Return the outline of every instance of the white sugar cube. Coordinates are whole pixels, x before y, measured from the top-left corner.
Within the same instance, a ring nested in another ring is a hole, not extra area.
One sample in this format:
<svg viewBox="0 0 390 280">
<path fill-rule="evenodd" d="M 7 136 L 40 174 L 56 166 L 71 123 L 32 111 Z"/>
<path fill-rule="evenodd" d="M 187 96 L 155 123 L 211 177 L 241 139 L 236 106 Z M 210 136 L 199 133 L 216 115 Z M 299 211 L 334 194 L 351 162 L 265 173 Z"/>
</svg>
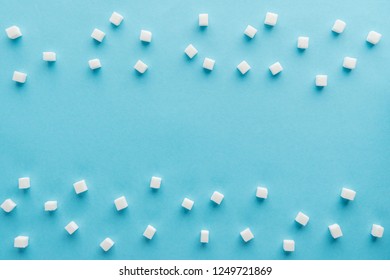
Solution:
<svg viewBox="0 0 390 280">
<path fill-rule="evenodd" d="M 108 238 L 106 238 L 100 243 L 100 247 L 106 252 L 111 249 L 111 248 L 115 243 L 112 239 L 107 237 Z"/>
<path fill-rule="evenodd" d="M 307 49 L 309 46 L 309 37 L 305 37 L 302 36 L 298 37 L 298 39 L 297 48 L 302 49 Z"/>
<path fill-rule="evenodd" d="M 326 75 L 316 75 L 315 83 L 317 87 L 323 87 L 327 86 L 327 84 L 328 76 Z"/>
<path fill-rule="evenodd" d="M 208 14 L 202 13 L 204 14 L 199 14 L 199 26 L 204 27 L 208 26 Z"/>
<path fill-rule="evenodd" d="M 268 195 L 268 189 L 265 187 L 263 187 L 259 186 L 258 188 L 257 186 L 256 197 L 264 199 L 267 199 Z"/>
<path fill-rule="evenodd" d="M 17 26 L 12 26 L 10 27 L 5 29 L 5 30 L 7 34 L 8 38 L 13 39 L 15 39 L 21 37 L 22 35 L 20 28 Z"/>
<path fill-rule="evenodd" d="M 277 62 L 275 63 L 270 66 L 269 67 L 270 72 L 271 70 L 272 75 L 276 75 L 282 71 L 283 69 L 282 64 L 281 66 L 280 62 Z"/>
<path fill-rule="evenodd" d="M 12 80 L 18 83 L 25 83 L 27 78 L 27 74 L 22 72 L 16 71 L 14 71 Z"/>
<path fill-rule="evenodd" d="M 29 243 L 29 237 L 27 236 L 17 236 L 14 240 L 14 247 L 17 248 L 24 248 L 28 247 Z"/>
<path fill-rule="evenodd" d="M 152 176 L 150 183 L 150 188 L 158 189 L 160 188 L 162 179 L 160 177 Z"/>
<path fill-rule="evenodd" d="M 368 34 L 367 39 L 366 37 L 367 42 L 372 43 L 370 44 L 376 45 L 381 40 L 382 34 L 379 33 L 375 31 L 370 31 Z"/>
<path fill-rule="evenodd" d="M 123 20 L 125 18 L 122 15 L 116 12 L 113 12 L 109 20 L 110 22 L 116 26 L 119 26 Z"/>
<path fill-rule="evenodd" d="M 65 230 L 71 235 L 76 231 L 78 230 L 79 226 L 73 221 L 70 222 L 70 223 L 65 226 Z"/>
<path fill-rule="evenodd" d="M 237 66 L 237 68 L 241 73 L 243 75 L 247 73 L 251 68 L 249 64 L 244 60 L 245 61 L 240 62 Z"/>
<path fill-rule="evenodd" d="M 140 73 L 142 74 L 145 73 L 145 72 L 148 68 L 147 63 L 146 65 L 143 61 L 139 60 L 138 60 L 134 66 L 134 69 Z"/>
<path fill-rule="evenodd" d="M 341 197 L 347 200 L 353 201 L 355 197 L 356 193 L 356 192 L 350 189 L 346 188 L 342 188 L 341 195 Z"/>
<path fill-rule="evenodd" d="M 306 226 L 309 220 L 309 217 L 303 213 L 301 212 L 299 212 L 296 217 L 295 220 L 295 221 L 303 226 Z"/>
<path fill-rule="evenodd" d="M 256 35 L 257 31 L 258 30 L 254 27 L 250 25 L 248 25 L 245 30 L 244 33 L 247 36 L 252 39 Z"/>
<path fill-rule="evenodd" d="M 149 225 L 148 225 L 143 234 L 143 236 L 151 240 L 156 232 L 156 230 L 153 226 Z"/>
<path fill-rule="evenodd" d="M 383 236 L 384 231 L 384 227 L 380 226 L 382 225 L 373 224 L 372 227 L 371 235 L 377 238 L 382 238 Z"/>
<path fill-rule="evenodd" d="M 212 194 L 211 199 L 212 201 L 219 205 L 219 203 L 220 205 L 222 201 L 224 197 L 224 195 L 223 194 L 217 191 L 216 191 Z"/>
<path fill-rule="evenodd" d="M 191 44 L 189 44 L 184 51 L 189 58 L 192 59 L 198 52 L 198 50 Z"/>
<path fill-rule="evenodd" d="M 30 178 L 28 177 L 22 177 L 24 178 L 19 178 L 18 181 L 18 185 L 19 189 L 26 189 L 30 188 Z"/>
<path fill-rule="evenodd" d="M 17 205 L 15 202 L 10 199 L 6 199 L 1 205 L 0 207 L 6 212 L 8 213 L 12 211 Z"/>
<path fill-rule="evenodd" d="M 47 201 L 46 203 L 45 201 L 44 207 L 45 211 L 55 211 L 57 208 L 57 201 Z"/>
<path fill-rule="evenodd" d="M 92 59 L 88 61 L 90 69 L 94 70 L 97 69 L 101 68 L 102 65 L 101 64 L 100 60 L 96 58 L 94 59 Z"/>
<path fill-rule="evenodd" d="M 349 57 L 345 57 L 343 61 L 343 67 L 347 69 L 350 69 L 351 70 L 356 68 L 357 60 L 356 58 Z"/>
<path fill-rule="evenodd" d="M 332 31 L 339 34 L 343 32 L 346 26 L 346 23 L 343 21 L 339 19 L 337 19 L 334 24 L 332 28 Z"/>
<path fill-rule="evenodd" d="M 206 57 L 204 60 L 203 64 L 203 68 L 208 69 L 206 70 L 212 71 L 214 67 L 215 63 L 215 60 L 211 59 Z"/>
<path fill-rule="evenodd" d="M 339 225 L 337 224 L 333 224 L 328 227 L 331 234 L 334 239 L 336 239 L 343 236 L 342 231 Z"/>
<path fill-rule="evenodd" d="M 291 252 L 295 251 L 295 241 L 293 240 L 283 240 L 283 250 L 286 252 Z"/>
<path fill-rule="evenodd" d="M 264 24 L 271 26 L 275 26 L 277 22 L 278 18 L 278 14 L 270 12 L 267 12 L 265 19 Z"/>
<path fill-rule="evenodd" d="M 99 42 L 102 42 L 106 34 L 102 31 L 96 28 L 95 28 L 92 33 L 91 36 L 94 39 Z"/>
<path fill-rule="evenodd" d="M 184 199 L 181 206 L 186 209 L 190 211 L 192 208 L 194 204 L 194 201 L 187 198 L 184 198 Z"/>
<path fill-rule="evenodd" d="M 122 196 L 114 200 L 114 203 L 116 207 L 117 211 L 120 211 L 128 207 L 128 204 L 126 200 L 125 196 Z"/>
<path fill-rule="evenodd" d="M 56 61 L 56 53 L 54 52 L 43 52 L 43 60 L 48 62 L 52 62 Z"/>
<path fill-rule="evenodd" d="M 209 231 L 207 230 L 201 230 L 200 242 L 203 243 L 208 243 L 209 241 Z"/>
<path fill-rule="evenodd" d="M 253 239 L 254 237 L 254 235 L 253 234 L 249 228 L 246 228 L 246 229 L 240 232 L 240 234 L 242 238 L 245 242 L 247 242 Z"/>
<path fill-rule="evenodd" d="M 140 40 L 144 42 L 150 43 L 152 40 L 152 33 L 149 31 L 145 30 L 141 30 L 140 36 Z"/>
<path fill-rule="evenodd" d="M 86 180 L 83 180 L 79 181 L 73 184 L 75 192 L 77 193 L 75 194 L 79 194 L 87 191 L 88 189 L 87 185 L 85 181 Z"/>
</svg>

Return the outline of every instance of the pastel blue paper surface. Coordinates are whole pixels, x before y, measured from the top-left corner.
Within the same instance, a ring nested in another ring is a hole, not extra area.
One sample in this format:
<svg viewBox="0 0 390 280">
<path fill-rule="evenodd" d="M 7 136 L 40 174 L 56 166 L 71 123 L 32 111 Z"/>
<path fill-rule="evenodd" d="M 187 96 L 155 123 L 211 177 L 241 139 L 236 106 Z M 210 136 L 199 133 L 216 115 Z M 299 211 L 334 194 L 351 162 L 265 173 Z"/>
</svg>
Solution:
<svg viewBox="0 0 390 280">
<path fill-rule="evenodd" d="M 389 0 L 307 1 L 208 1 L 204 0 L 134 1 L 28 1 L 19 1 L 1 1 L 0 30 L 18 24 L 24 36 L 14 41 L 8 39 L 4 31 L 0 38 L 0 201 L 11 197 L 18 205 L 12 213 L 0 212 L 0 259 L 390 259 L 390 171 L 390 101 L 389 86 L 390 38 Z M 339 197 L 343 185 L 358 191 L 355 201 L 346 204 Z M 13 238 L 19 235 L 29 235 L 31 244 L 24 250 L 13 249 Z M 81 179 L 86 180 L 90 191 L 80 197 L 75 194 L 72 184 Z M 372 29 L 383 34 L 381 42 L 372 48 L 364 39 Z M 263 23 L 267 11 L 279 13 L 279 20 L 274 28 L 266 28 Z M 344 56 L 358 57 L 357 68 L 349 73 L 342 69 Z M 335 242 L 330 235 L 327 226 L 334 223 L 341 225 L 344 236 Z M 300 210 L 311 217 L 308 226 L 300 229 L 293 219 Z M 112 201 L 122 195 L 127 197 L 129 208 L 119 214 Z M 330 31 L 338 17 L 348 23 L 345 32 L 337 36 Z M 14 69 L 28 73 L 27 82 L 21 86 L 11 80 Z M 255 197 L 256 186 L 263 184 L 269 188 L 269 198 L 262 202 Z M 297 251 L 286 255 L 282 249 L 282 239 L 295 239 Z M 385 227 L 384 237 L 375 241 L 370 234 L 373 222 Z M 316 74 L 328 74 L 328 86 L 321 91 L 314 86 Z M 310 48 L 302 53 L 296 47 L 298 36 L 310 36 Z M 126 17 L 118 29 L 107 21 L 114 10 Z M 107 33 L 102 44 L 95 43 L 89 35 L 95 27 Z M 245 245 L 238 233 L 249 226 L 256 238 Z M 153 39 L 150 45 L 139 42 L 140 29 L 152 30 Z M 52 214 L 42 211 L 45 200 L 58 200 L 58 210 Z M 144 75 L 138 75 L 132 67 L 139 58 L 150 66 Z M 226 196 L 220 207 L 213 205 L 209 197 L 216 189 Z M 216 59 L 215 69 L 209 74 L 201 68 L 204 57 Z M 110 236 L 116 243 L 109 253 L 103 252 L 98 243 Z M 31 190 L 18 190 L 17 179 L 25 176 L 31 177 Z M 275 78 L 269 73 L 268 67 L 279 60 L 285 70 Z M 259 30 L 253 41 L 247 39 L 242 32 L 249 23 Z M 192 61 L 187 58 L 183 51 L 190 42 L 200 51 Z M 149 223 L 158 230 L 153 240 L 148 241 L 141 235 Z M 197 23 L 199 13 L 209 13 L 209 27 L 200 30 Z M 57 52 L 57 62 L 50 64 L 42 61 L 42 51 Z M 184 196 L 196 201 L 193 210 L 187 213 L 180 206 Z M 153 175 L 163 177 L 161 189 L 154 191 L 148 187 Z M 235 67 L 245 59 L 253 68 L 243 77 Z M 72 237 L 63 228 L 72 219 L 81 227 Z M 89 70 L 88 59 L 101 59 L 102 67 L 98 72 Z M 210 243 L 202 246 L 199 241 L 201 229 L 210 230 Z"/>
</svg>

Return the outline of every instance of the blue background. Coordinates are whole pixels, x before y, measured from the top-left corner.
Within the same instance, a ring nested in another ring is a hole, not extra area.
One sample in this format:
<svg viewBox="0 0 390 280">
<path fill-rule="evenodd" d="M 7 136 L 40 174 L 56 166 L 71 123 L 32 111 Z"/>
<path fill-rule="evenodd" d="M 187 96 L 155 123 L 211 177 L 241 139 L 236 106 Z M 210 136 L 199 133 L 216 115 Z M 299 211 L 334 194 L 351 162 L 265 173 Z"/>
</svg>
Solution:
<svg viewBox="0 0 390 280">
<path fill-rule="evenodd" d="M 390 112 L 389 73 L 390 0 L 365 1 L 253 1 L 160 0 L 142 1 L 69 1 L 1 1 L 0 30 L 18 24 L 24 36 L 14 41 L 8 39 L 4 31 L 0 39 L 0 201 L 11 197 L 19 206 L 10 214 L 0 213 L 0 259 L 389 259 L 390 199 Z M 348 186 L 357 191 L 356 200 L 346 205 L 339 197 L 342 186 Z M 25 250 L 13 249 L 13 238 L 18 235 L 30 235 L 30 246 Z M 370 29 L 384 34 L 381 42 L 373 48 L 364 41 Z M 262 25 L 266 11 L 279 13 L 279 21 L 273 29 Z M 327 225 L 340 223 L 345 237 L 335 241 L 330 237 Z M 308 214 L 311 219 L 307 227 L 301 229 L 293 222 L 298 210 Z M 358 57 L 357 68 L 350 73 L 342 69 L 343 56 Z M 71 184 L 84 178 L 89 186 L 88 194 L 77 196 Z M 329 74 L 329 86 L 319 91 L 314 85 L 315 74 Z M 122 195 L 127 197 L 129 208 L 120 214 L 115 210 L 113 200 Z M 337 36 L 331 32 L 332 25 L 339 17 L 348 23 L 345 32 Z M 385 236 L 375 241 L 369 234 L 373 223 L 385 226 Z M 299 35 L 310 36 L 310 48 L 302 53 L 297 50 L 296 42 Z M 269 199 L 262 202 L 254 196 L 259 183 L 269 187 Z M 147 46 L 138 40 L 141 28 L 153 31 L 153 42 Z M 28 73 L 27 83 L 19 87 L 12 80 L 13 70 Z M 113 10 L 123 14 L 125 19 L 119 28 L 112 26 L 108 20 Z M 286 255 L 282 249 L 282 239 L 295 239 L 297 251 Z M 89 35 L 96 26 L 107 34 L 102 44 L 95 43 Z M 150 66 L 145 75 L 137 75 L 132 67 L 139 58 Z M 54 199 L 59 201 L 58 211 L 51 214 L 43 211 L 43 202 Z M 106 255 L 98 245 L 108 235 L 117 243 Z M 42 51 L 56 51 L 58 61 L 50 66 L 42 60 Z M 26 191 L 18 190 L 17 178 L 30 175 L 32 187 Z M 158 228 L 154 239 L 148 242 L 141 234 L 149 223 Z M 238 233 L 249 226 L 256 238 L 244 245 Z M 186 59 L 183 50 L 191 42 L 200 51 L 193 60 Z M 245 76 L 240 75 L 235 66 L 245 58 L 253 69 Z M 225 193 L 225 200 L 216 208 L 209 199 L 214 190 Z M 279 60 L 285 70 L 275 78 L 269 73 L 268 66 Z M 148 187 L 152 175 L 163 177 L 162 188 L 155 192 Z M 193 210 L 187 214 L 180 206 L 184 196 L 196 200 Z M 201 68 L 205 56 L 216 59 L 214 71 L 208 73 Z M 259 30 L 254 40 L 248 40 L 242 32 L 249 23 Z M 209 28 L 198 28 L 198 13 L 209 12 Z M 199 242 L 200 229 L 210 229 L 210 243 L 203 247 Z M 72 237 L 63 228 L 72 219 L 81 227 Z M 88 68 L 88 59 L 101 58 L 102 69 L 94 72 Z"/>
</svg>

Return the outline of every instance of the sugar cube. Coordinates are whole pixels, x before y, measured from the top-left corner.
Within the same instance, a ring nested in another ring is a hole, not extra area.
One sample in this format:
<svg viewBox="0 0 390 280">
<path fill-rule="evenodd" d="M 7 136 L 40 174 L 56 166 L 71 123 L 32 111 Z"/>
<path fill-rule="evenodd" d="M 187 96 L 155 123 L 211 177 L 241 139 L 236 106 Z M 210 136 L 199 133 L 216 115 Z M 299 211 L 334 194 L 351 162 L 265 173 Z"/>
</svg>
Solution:
<svg viewBox="0 0 390 280">
<path fill-rule="evenodd" d="M 283 240 L 283 250 L 286 252 L 291 252 L 295 251 L 295 241 L 293 240 Z"/>
<path fill-rule="evenodd" d="M 281 62 L 277 62 L 275 63 L 270 66 L 269 67 L 270 72 L 271 70 L 272 75 L 276 75 L 282 71 L 283 69 L 283 68 L 280 63 Z"/>
<path fill-rule="evenodd" d="M 149 31 L 145 30 L 141 30 L 140 36 L 140 40 L 144 42 L 150 43 L 152 39 L 152 33 Z"/>
<path fill-rule="evenodd" d="M 6 28 L 6 30 L 5 30 L 7 34 L 8 38 L 13 39 L 15 39 L 21 37 L 22 35 L 20 28 L 17 26 L 13 26 Z"/>
<path fill-rule="evenodd" d="M 106 238 L 100 243 L 100 247 L 106 252 L 111 249 L 111 248 L 115 243 L 112 239 L 107 237 L 108 238 Z"/>
<path fill-rule="evenodd" d="M 268 195 L 268 189 L 265 187 L 258 186 L 257 189 L 256 193 L 256 197 L 264 199 L 267 199 Z"/>
<path fill-rule="evenodd" d="M 381 40 L 382 34 L 379 33 L 375 31 L 370 31 L 368 34 L 367 39 L 366 37 L 367 42 L 372 43 L 370 44 L 376 45 Z"/>
<path fill-rule="evenodd" d="M 303 213 L 301 212 L 299 212 L 296 217 L 295 220 L 295 221 L 303 226 L 306 226 L 309 220 L 309 217 Z"/>
<path fill-rule="evenodd" d="M 49 62 L 55 62 L 56 60 L 56 53 L 54 52 L 43 52 L 43 60 Z"/>
<path fill-rule="evenodd" d="M 298 37 L 298 39 L 297 48 L 302 49 L 307 49 L 309 46 L 309 37 L 305 37 L 302 36 Z"/>
<path fill-rule="evenodd" d="M 356 58 L 349 57 L 345 57 L 343 61 L 343 67 L 347 69 L 350 69 L 351 70 L 356 68 L 357 60 Z"/>
<path fill-rule="evenodd" d="M 341 229 L 339 225 L 337 224 L 333 224 L 328 227 L 331 234 L 334 239 L 336 239 L 343 236 L 343 234 Z"/>
<path fill-rule="evenodd" d="M 92 59 L 88 61 L 90 69 L 94 70 L 97 69 L 101 68 L 102 65 L 101 64 L 100 60 L 96 58 L 94 59 Z"/>
<path fill-rule="evenodd" d="M 182 203 L 182 207 L 190 211 L 192 208 L 194 204 L 194 201 L 187 198 L 184 198 L 183 202 Z"/>
<path fill-rule="evenodd" d="M 22 177 L 24 178 L 20 178 L 19 177 L 18 182 L 19 189 L 26 189 L 30 188 L 30 178 L 28 177 Z"/>
<path fill-rule="evenodd" d="M 158 189 L 160 188 L 162 179 L 160 177 L 152 176 L 150 183 L 150 188 Z"/>
<path fill-rule="evenodd" d="M 316 77 L 315 82 L 317 87 L 323 87 L 327 86 L 327 84 L 328 76 L 326 75 L 316 75 Z"/>
<path fill-rule="evenodd" d="M 343 32 L 346 26 L 346 23 L 343 21 L 339 19 L 337 19 L 334 24 L 332 28 L 332 31 L 339 34 Z"/>
<path fill-rule="evenodd" d="M 122 15 L 116 12 L 113 12 L 109 20 L 110 22 L 116 26 L 119 26 L 123 20 L 125 18 Z"/>
<path fill-rule="evenodd" d="M 14 247 L 17 248 L 24 248 L 28 247 L 29 243 L 29 237 L 27 236 L 17 236 L 14 240 Z"/>
<path fill-rule="evenodd" d="M 86 184 L 85 180 L 80 180 L 82 181 L 79 181 L 73 184 L 75 192 L 77 193 L 75 194 L 79 194 L 87 191 L 88 189 L 87 185 Z"/>
<path fill-rule="evenodd" d="M 267 12 L 266 15 L 265 19 L 264 24 L 271 26 L 275 26 L 277 22 L 278 18 L 278 14 L 270 12 Z"/>
<path fill-rule="evenodd" d="M 73 221 L 70 222 L 70 223 L 65 226 L 65 230 L 71 235 L 76 231 L 78 230 L 79 226 Z"/>
<path fill-rule="evenodd" d="M 211 199 L 212 201 L 219 205 L 219 203 L 220 205 L 223 199 L 224 199 L 224 195 L 221 193 L 217 191 L 216 191 L 212 194 Z"/>
<path fill-rule="evenodd" d="M 251 68 L 249 64 L 244 60 L 237 65 L 237 69 L 241 72 L 242 75 L 246 74 Z"/>
<path fill-rule="evenodd" d="M 240 233 L 241 236 L 244 241 L 247 242 L 253 239 L 254 237 L 254 236 L 250 229 L 248 228 L 247 228 L 242 231 Z"/>
<path fill-rule="evenodd" d="M 199 26 L 204 27 L 208 26 L 208 14 L 204 13 L 203 14 L 199 14 Z"/>
<path fill-rule="evenodd" d="M 8 213 L 12 211 L 17 205 L 14 201 L 10 199 L 6 199 L 1 205 L 0 207 L 6 212 Z"/>
<path fill-rule="evenodd" d="M 355 197 L 356 193 L 356 192 L 350 189 L 346 188 L 342 188 L 341 195 L 341 197 L 347 200 L 353 201 Z"/>
<path fill-rule="evenodd" d="M 94 39 L 99 42 L 102 42 L 106 34 L 102 31 L 96 28 L 95 28 L 92 33 L 91 36 Z"/>
<path fill-rule="evenodd" d="M 211 59 L 206 57 L 204 60 L 203 64 L 203 68 L 208 69 L 206 70 L 212 71 L 214 67 L 215 63 L 215 60 Z"/>
<path fill-rule="evenodd" d="M 198 52 L 198 50 L 191 44 L 189 44 L 184 51 L 189 58 L 192 59 Z"/>
<path fill-rule="evenodd" d="M 150 240 L 151 240 L 156 232 L 156 230 L 153 226 L 149 225 L 148 225 L 143 234 L 143 236 Z"/>
<path fill-rule="evenodd" d="M 248 25 L 245 30 L 244 33 L 247 36 L 252 39 L 253 39 L 257 32 L 257 29 L 254 27 L 250 25 Z"/>
<path fill-rule="evenodd" d="M 128 207 L 128 204 L 126 200 L 125 196 L 122 196 L 114 200 L 114 203 L 116 207 L 117 211 L 120 211 Z"/>
<path fill-rule="evenodd" d="M 144 72 L 148 69 L 148 65 L 143 62 L 144 61 L 138 60 L 134 66 L 134 69 L 140 73 L 141 74 L 146 73 Z"/>
<path fill-rule="evenodd" d="M 45 211 L 55 211 L 57 208 L 57 201 L 47 201 L 46 203 L 45 201 L 44 207 Z"/>
<path fill-rule="evenodd" d="M 208 243 L 209 241 L 209 231 L 207 230 L 201 230 L 200 242 L 203 243 Z"/>
<path fill-rule="evenodd" d="M 373 224 L 372 226 L 371 235 L 377 238 L 382 238 L 383 236 L 384 231 L 384 227 L 381 227 L 383 226 L 377 224 Z"/>
<path fill-rule="evenodd" d="M 12 80 L 18 83 L 25 83 L 27 78 L 27 74 L 22 72 L 16 71 L 14 71 Z"/>
</svg>

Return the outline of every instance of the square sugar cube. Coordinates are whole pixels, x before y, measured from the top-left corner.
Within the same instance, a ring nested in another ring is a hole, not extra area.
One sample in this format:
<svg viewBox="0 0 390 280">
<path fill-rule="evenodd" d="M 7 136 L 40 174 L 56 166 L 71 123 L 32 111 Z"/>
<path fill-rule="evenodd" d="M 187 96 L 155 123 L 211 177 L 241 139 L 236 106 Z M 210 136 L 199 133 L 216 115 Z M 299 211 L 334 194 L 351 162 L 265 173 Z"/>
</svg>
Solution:
<svg viewBox="0 0 390 280">
<path fill-rule="evenodd" d="M 302 36 L 298 37 L 297 49 L 298 48 L 303 50 L 308 48 L 309 46 L 309 37 L 305 37 Z"/>
<path fill-rule="evenodd" d="M 206 57 L 204 60 L 203 64 L 203 68 L 208 70 L 211 71 L 213 70 L 215 64 L 215 60 L 211 59 Z"/>
<path fill-rule="evenodd" d="M 349 57 L 345 57 L 343 61 L 343 67 L 347 69 L 350 69 L 351 70 L 356 68 L 357 60 L 356 58 Z"/>
<path fill-rule="evenodd" d="M 10 199 L 6 199 L 1 205 L 0 207 L 7 213 L 11 212 L 17 205 L 14 201 Z"/>
<path fill-rule="evenodd" d="M 221 193 L 217 191 L 216 191 L 212 194 L 211 199 L 212 201 L 219 205 L 220 205 L 223 199 L 224 199 L 224 195 Z"/>
<path fill-rule="evenodd" d="M 43 60 L 49 62 L 55 62 L 56 60 L 56 53 L 54 52 L 43 52 Z"/>
<path fill-rule="evenodd" d="M 185 49 L 184 51 L 187 56 L 191 59 L 198 53 L 198 50 L 191 44 L 189 44 Z"/>
<path fill-rule="evenodd" d="M 28 247 L 29 243 L 29 237 L 27 236 L 17 236 L 14 240 L 14 247 L 17 248 L 24 248 Z"/>
<path fill-rule="evenodd" d="M 153 226 L 149 225 L 148 225 L 143 234 L 143 236 L 150 240 L 151 240 L 156 232 L 156 230 Z"/>
<path fill-rule="evenodd" d="M 237 65 L 237 69 L 241 72 L 242 75 L 245 75 L 251 68 L 249 64 L 244 60 Z"/>
<path fill-rule="evenodd" d="M 356 192 L 350 189 L 346 188 L 342 188 L 342 190 L 340 196 L 345 199 L 348 200 L 353 201 L 356 195 Z"/>
<path fill-rule="evenodd" d="M 88 191 L 88 188 L 86 183 L 85 180 L 81 180 L 73 184 L 75 192 L 77 193 L 75 194 L 78 194 Z"/>
<path fill-rule="evenodd" d="M 258 186 L 256 192 L 256 197 L 264 199 L 267 199 L 268 195 L 268 189 L 266 187 Z"/>
<path fill-rule="evenodd" d="M 106 252 L 110 250 L 111 248 L 115 243 L 112 239 L 107 237 L 108 238 L 106 238 L 100 243 L 100 247 Z"/>
<path fill-rule="evenodd" d="M 44 207 L 45 211 L 55 211 L 57 208 L 57 203 L 58 205 L 57 201 L 47 201 L 46 203 L 45 201 Z"/>
<path fill-rule="evenodd" d="M 187 198 L 184 198 L 184 199 L 181 206 L 189 211 L 191 210 L 194 204 L 194 201 Z"/>
<path fill-rule="evenodd" d="M 283 69 L 282 64 L 281 66 L 280 62 L 277 62 L 275 63 L 270 66 L 269 67 L 270 72 L 271 70 L 272 75 L 276 75 L 280 73 Z"/>
<path fill-rule="evenodd" d="M 299 212 L 296 217 L 295 220 L 295 221 L 303 226 L 306 226 L 309 220 L 309 217 L 303 213 L 301 212 Z"/>
<path fill-rule="evenodd" d="M 30 188 L 30 178 L 28 177 L 22 177 L 24 178 L 19 178 L 18 181 L 18 185 L 19 189 L 26 189 Z"/>
<path fill-rule="evenodd" d="M 283 250 L 286 252 L 291 252 L 295 251 L 295 241 L 293 240 L 283 240 Z"/>
<path fill-rule="evenodd" d="M 93 70 L 101 68 L 102 65 L 101 64 L 100 60 L 96 58 L 94 59 L 92 59 L 88 61 L 89 66 L 91 70 Z"/>
<path fill-rule="evenodd" d="M 379 33 L 375 31 L 370 31 L 367 36 L 366 40 L 373 45 L 376 45 L 381 40 L 382 34 Z"/>
<path fill-rule="evenodd" d="M 254 237 L 254 236 L 250 229 L 248 228 L 247 228 L 240 232 L 240 234 L 241 236 L 245 243 L 246 242 L 247 242 L 253 239 Z"/>
<path fill-rule="evenodd" d="M 199 25 L 200 27 L 204 27 L 208 26 L 208 14 L 204 13 L 203 14 L 199 14 Z"/>
<path fill-rule="evenodd" d="M 277 22 L 278 18 L 278 14 L 270 12 L 267 12 L 266 15 L 265 19 L 264 24 L 271 26 L 275 26 Z"/>
<path fill-rule="evenodd" d="M 14 71 L 12 80 L 18 83 L 25 83 L 27 78 L 27 74 L 22 72 L 16 71 Z"/>
<path fill-rule="evenodd" d="M 65 230 L 71 235 L 76 231 L 78 230 L 79 226 L 73 221 L 70 222 L 70 223 L 65 226 Z"/>
<path fill-rule="evenodd" d="M 138 60 L 134 66 L 134 69 L 141 74 L 146 73 L 144 72 L 148 69 L 148 65 L 143 62 L 144 61 Z"/>
<path fill-rule="evenodd" d="M 95 28 L 92 33 L 91 36 L 92 38 L 101 43 L 105 37 L 106 34 L 102 31 L 96 28 Z"/>
<path fill-rule="evenodd" d="M 336 239 L 343 236 L 343 234 L 341 229 L 339 225 L 337 224 L 333 224 L 328 227 L 331 234 L 334 239 Z"/>
<path fill-rule="evenodd" d="M 116 207 L 117 211 L 120 211 L 128 207 L 128 204 L 126 200 L 125 196 L 122 196 L 114 200 L 114 203 Z"/>
<path fill-rule="evenodd" d="M 383 236 L 384 231 L 384 227 L 381 227 L 383 226 L 377 224 L 373 224 L 372 226 L 371 235 L 374 237 L 378 238 L 382 238 Z"/>
<path fill-rule="evenodd" d="M 209 241 L 209 231 L 207 230 L 201 230 L 200 242 L 203 243 L 208 243 Z"/>
<path fill-rule="evenodd" d="M 343 21 L 339 19 L 337 19 L 334 24 L 332 28 L 332 31 L 339 34 L 343 32 L 346 26 L 346 23 Z"/>
<path fill-rule="evenodd" d="M 317 87 L 323 87 L 327 86 L 327 84 L 328 76 L 326 75 L 316 75 L 315 83 Z"/>
<path fill-rule="evenodd" d="M 8 38 L 12 39 L 16 39 L 22 36 L 22 34 L 20 28 L 17 26 L 12 26 L 5 29 L 5 30 L 8 37 Z"/>
<path fill-rule="evenodd" d="M 162 179 L 160 177 L 152 176 L 150 183 L 150 188 L 158 189 L 160 188 Z"/>
<path fill-rule="evenodd" d="M 152 32 L 145 30 L 141 30 L 140 36 L 140 40 L 144 42 L 150 43 L 152 40 Z"/>
<path fill-rule="evenodd" d="M 258 30 L 254 27 L 250 25 L 248 25 L 245 30 L 244 33 L 247 36 L 252 39 L 253 39 L 256 34 Z"/>
<path fill-rule="evenodd" d="M 123 20 L 125 18 L 122 15 L 116 12 L 113 12 L 109 20 L 110 22 L 116 26 L 119 26 Z"/>
</svg>

